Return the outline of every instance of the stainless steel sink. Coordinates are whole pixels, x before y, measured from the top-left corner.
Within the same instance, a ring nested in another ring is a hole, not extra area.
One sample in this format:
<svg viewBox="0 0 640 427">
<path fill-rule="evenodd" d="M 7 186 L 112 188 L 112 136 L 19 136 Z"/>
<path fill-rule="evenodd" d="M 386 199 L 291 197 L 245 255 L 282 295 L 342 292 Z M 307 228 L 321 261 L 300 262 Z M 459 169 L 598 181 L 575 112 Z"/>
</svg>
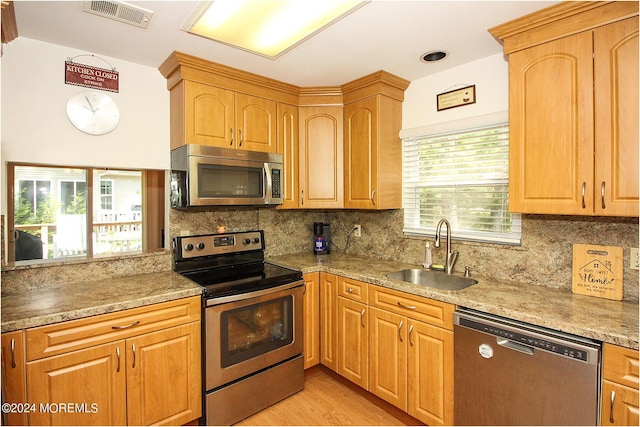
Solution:
<svg viewBox="0 0 640 427">
<path fill-rule="evenodd" d="M 425 270 L 415 268 L 417 269 L 406 269 L 386 274 L 389 279 L 404 281 L 411 283 L 444 290 L 461 290 L 479 282 L 475 281 L 477 280 L 459 276 L 449 275 L 443 272 L 439 272 L 430 270 Z"/>
</svg>

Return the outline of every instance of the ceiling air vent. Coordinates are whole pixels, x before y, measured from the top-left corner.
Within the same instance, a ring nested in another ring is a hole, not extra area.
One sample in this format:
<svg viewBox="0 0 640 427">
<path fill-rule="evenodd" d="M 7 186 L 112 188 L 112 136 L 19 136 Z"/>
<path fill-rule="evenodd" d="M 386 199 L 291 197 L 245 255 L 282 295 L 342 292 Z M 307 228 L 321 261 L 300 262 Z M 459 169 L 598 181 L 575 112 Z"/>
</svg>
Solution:
<svg viewBox="0 0 640 427">
<path fill-rule="evenodd" d="M 153 15 L 152 11 L 133 5 L 124 2 L 116 1 L 83 1 L 83 11 L 89 13 L 132 25 L 143 28 L 147 28 L 149 21 Z"/>
</svg>

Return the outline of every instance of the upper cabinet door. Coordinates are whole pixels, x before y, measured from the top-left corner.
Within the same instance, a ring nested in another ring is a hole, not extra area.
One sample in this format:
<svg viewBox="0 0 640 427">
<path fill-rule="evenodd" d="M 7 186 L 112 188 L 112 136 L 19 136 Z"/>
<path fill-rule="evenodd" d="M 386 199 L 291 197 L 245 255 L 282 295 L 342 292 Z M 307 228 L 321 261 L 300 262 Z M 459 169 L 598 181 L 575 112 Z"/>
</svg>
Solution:
<svg viewBox="0 0 640 427">
<path fill-rule="evenodd" d="M 343 111 L 341 106 L 323 106 L 321 107 L 300 107 L 300 154 L 299 187 L 301 192 L 300 203 L 300 208 L 343 208 L 343 175 L 342 171 L 343 157 Z"/>
<path fill-rule="evenodd" d="M 513 53 L 509 57 L 510 111 L 510 210 L 514 212 L 560 214 L 591 214 L 593 210 L 593 103 L 592 32 L 585 32 Z"/>
<path fill-rule="evenodd" d="M 345 208 L 364 209 L 397 209 L 402 207 L 402 145 L 399 135 L 402 117 L 401 113 L 402 101 L 387 96 L 377 95 L 348 104 L 344 106 L 345 118 L 344 140 L 345 148 L 344 170 L 345 190 Z"/>
<path fill-rule="evenodd" d="M 236 107 L 236 143 L 235 148 L 246 150 L 266 152 L 276 152 L 277 120 L 277 105 L 275 101 L 238 93 L 235 95 Z"/>
<path fill-rule="evenodd" d="M 377 173 L 377 136 L 378 119 L 376 98 L 369 98 L 344 106 L 345 120 L 344 138 L 345 148 L 344 171 L 345 189 L 345 208 L 354 208 L 375 209 Z"/>
<path fill-rule="evenodd" d="M 183 139 L 186 144 L 197 144 L 230 148 L 234 148 L 235 141 L 234 136 L 234 92 L 190 81 L 184 81 L 184 118 L 185 126 Z M 172 108 L 179 108 L 179 105 L 172 105 Z"/>
<path fill-rule="evenodd" d="M 597 215 L 620 216 L 638 216 L 639 194 L 638 165 L 638 143 L 639 139 L 638 124 L 638 77 L 639 73 L 638 60 L 638 18 L 631 18 L 594 30 L 595 126 L 596 177 L 595 182 L 595 211 Z"/>
<path fill-rule="evenodd" d="M 279 209 L 298 208 L 300 195 L 299 185 L 299 120 L 298 107 L 282 103 L 278 103 L 277 108 L 277 152 L 283 155 L 283 178 L 284 200 L 282 205 L 278 206 Z"/>
</svg>

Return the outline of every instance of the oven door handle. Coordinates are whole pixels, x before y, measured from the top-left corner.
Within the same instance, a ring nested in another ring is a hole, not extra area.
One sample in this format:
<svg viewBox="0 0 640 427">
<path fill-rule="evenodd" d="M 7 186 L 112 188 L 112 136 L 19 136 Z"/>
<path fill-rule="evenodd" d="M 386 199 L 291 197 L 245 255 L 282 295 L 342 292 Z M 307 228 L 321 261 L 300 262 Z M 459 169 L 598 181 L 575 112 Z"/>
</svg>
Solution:
<svg viewBox="0 0 640 427">
<path fill-rule="evenodd" d="M 299 281 L 292 282 L 282 285 L 242 294 L 233 295 L 205 300 L 205 306 L 207 307 L 232 302 L 240 301 L 262 296 L 271 294 L 280 291 L 288 290 L 302 286 L 306 288 L 306 283 L 302 280 L 297 280 Z"/>
</svg>

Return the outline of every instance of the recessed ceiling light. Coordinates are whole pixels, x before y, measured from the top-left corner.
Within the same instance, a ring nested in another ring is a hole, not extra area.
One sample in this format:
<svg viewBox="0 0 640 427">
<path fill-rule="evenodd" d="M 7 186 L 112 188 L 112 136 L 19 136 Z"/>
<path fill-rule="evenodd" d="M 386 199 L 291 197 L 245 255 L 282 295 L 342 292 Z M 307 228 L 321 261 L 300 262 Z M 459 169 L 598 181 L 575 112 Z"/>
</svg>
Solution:
<svg viewBox="0 0 640 427">
<path fill-rule="evenodd" d="M 181 28 L 188 32 L 272 58 L 276 58 L 295 46 L 368 2 L 359 0 L 281 0 L 267 1 L 245 0 L 216 0 L 204 2 L 199 6 Z"/>
<path fill-rule="evenodd" d="M 424 62 L 434 62 L 439 61 L 445 58 L 448 54 L 447 52 L 443 51 L 435 50 L 437 51 L 431 51 L 421 55 L 421 61 Z"/>
</svg>

